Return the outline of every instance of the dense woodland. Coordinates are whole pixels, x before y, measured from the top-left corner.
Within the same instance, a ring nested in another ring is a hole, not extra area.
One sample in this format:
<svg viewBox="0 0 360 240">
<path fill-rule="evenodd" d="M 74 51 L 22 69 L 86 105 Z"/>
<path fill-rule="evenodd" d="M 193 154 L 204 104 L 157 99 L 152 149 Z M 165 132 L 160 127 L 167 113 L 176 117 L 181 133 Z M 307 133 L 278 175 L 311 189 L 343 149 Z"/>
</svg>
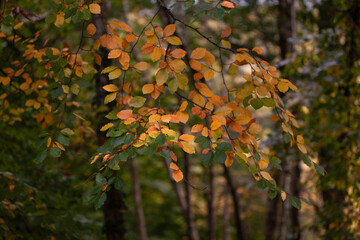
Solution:
<svg viewBox="0 0 360 240">
<path fill-rule="evenodd" d="M 241 240 L 360 239 L 360 20 L 360 0 L 207 0 L 203 1 L 187 0 L 120 1 L 110 0 L 0 0 L 0 202 L 0 239 L 54 239 L 163 240 L 167 239 L 196 240 L 204 239 Z"/>
</svg>

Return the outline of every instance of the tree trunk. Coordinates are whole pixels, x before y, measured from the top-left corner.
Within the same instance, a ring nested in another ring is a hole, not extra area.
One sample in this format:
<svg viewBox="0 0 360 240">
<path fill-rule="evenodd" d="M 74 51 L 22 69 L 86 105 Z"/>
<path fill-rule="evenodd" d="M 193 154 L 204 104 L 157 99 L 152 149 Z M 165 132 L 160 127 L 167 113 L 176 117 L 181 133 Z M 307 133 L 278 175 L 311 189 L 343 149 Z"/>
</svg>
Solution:
<svg viewBox="0 0 360 240">
<path fill-rule="evenodd" d="M 209 191 L 207 197 L 208 217 L 208 239 L 211 240 L 215 240 L 216 238 L 216 232 L 215 206 L 214 197 L 215 199 L 214 188 L 214 175 L 213 164 L 210 165 L 208 169 L 209 173 L 208 172 L 209 180 L 209 185 L 208 187 Z"/>
<path fill-rule="evenodd" d="M 131 158 L 130 160 L 129 158 L 129 163 L 132 181 L 132 186 L 135 204 L 135 209 L 137 217 L 140 239 L 142 240 L 146 240 L 147 238 L 146 222 L 142 206 L 141 194 L 140 187 L 138 179 L 138 167 L 135 159 Z"/>
<path fill-rule="evenodd" d="M 228 184 L 232 198 L 234 207 L 234 213 L 235 225 L 237 233 L 237 235 L 236 239 L 239 240 L 245 240 L 247 239 L 245 234 L 244 231 L 243 223 L 241 217 L 241 206 L 240 201 L 235 184 L 234 184 L 230 171 L 231 170 L 224 165 L 223 164 L 224 170 L 224 174 Z"/>
<path fill-rule="evenodd" d="M 125 240 L 125 226 L 124 219 L 123 215 L 126 208 L 123 200 L 124 196 L 119 190 L 112 188 L 107 194 L 107 199 L 104 204 L 103 210 L 104 216 L 104 225 L 106 236 L 108 240 Z M 111 61 L 107 58 L 108 52 L 106 48 L 100 47 L 97 53 L 101 56 L 102 60 L 101 66 L 95 65 L 96 69 L 98 73 L 96 80 L 96 103 L 98 107 L 104 105 L 104 99 L 107 93 L 103 88 L 104 85 L 108 84 L 109 81 L 107 75 L 101 74 L 101 71 L 106 67 L 111 65 Z M 102 13 L 100 15 L 94 14 L 93 17 L 93 22 L 97 30 L 93 38 L 98 39 L 102 35 L 106 33 L 107 9 L 107 3 L 105 2 L 101 4 Z M 100 127 L 106 123 L 106 118 L 100 118 L 97 134 L 99 141 L 99 145 L 103 144 L 106 140 L 105 134 L 99 131 Z"/>
<path fill-rule="evenodd" d="M 229 188 L 226 184 L 224 191 L 224 200 L 223 217 L 223 240 L 230 240 L 230 216 L 229 207 L 230 203 L 229 194 Z"/>
</svg>

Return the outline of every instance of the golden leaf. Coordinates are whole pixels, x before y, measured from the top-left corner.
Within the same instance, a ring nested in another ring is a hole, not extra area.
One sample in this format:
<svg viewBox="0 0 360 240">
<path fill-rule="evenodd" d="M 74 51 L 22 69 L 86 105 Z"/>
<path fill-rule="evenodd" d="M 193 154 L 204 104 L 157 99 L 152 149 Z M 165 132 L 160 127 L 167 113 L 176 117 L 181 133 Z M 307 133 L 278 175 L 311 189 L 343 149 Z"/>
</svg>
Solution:
<svg viewBox="0 0 360 240">
<path fill-rule="evenodd" d="M 163 32 L 163 37 L 168 37 L 174 34 L 174 33 L 176 29 L 176 25 L 174 24 L 170 24 L 166 26 Z"/>
<path fill-rule="evenodd" d="M 190 154 L 194 154 L 195 152 L 195 147 L 191 144 L 193 143 L 185 142 L 182 141 L 181 143 L 182 145 L 182 149 L 186 152 Z"/>
<path fill-rule="evenodd" d="M 103 86 L 103 89 L 109 92 L 114 92 L 119 91 L 118 87 L 116 85 L 112 84 L 108 84 L 108 85 Z"/>
<path fill-rule="evenodd" d="M 90 23 L 87 27 L 87 33 L 91 36 L 93 36 L 96 32 L 96 26 L 94 24 Z"/>
<path fill-rule="evenodd" d="M 205 55 L 207 50 L 204 48 L 197 48 L 194 50 L 193 51 L 190 57 L 192 59 L 202 59 Z"/>
<path fill-rule="evenodd" d="M 138 70 L 140 71 L 144 71 L 150 67 L 150 65 L 148 63 L 144 62 L 140 62 L 136 63 L 133 67 Z"/>
<path fill-rule="evenodd" d="M 181 38 L 179 38 L 175 36 L 171 36 L 173 37 L 168 37 L 166 38 L 167 42 L 173 45 L 182 45 L 182 43 L 180 39 Z"/>
<path fill-rule="evenodd" d="M 92 14 L 101 14 L 101 9 L 100 5 L 96 3 L 93 3 L 89 5 L 89 9 Z"/>
<path fill-rule="evenodd" d="M 143 94 L 148 94 L 153 92 L 154 90 L 154 85 L 152 84 L 147 84 L 143 86 L 142 90 Z"/>
</svg>

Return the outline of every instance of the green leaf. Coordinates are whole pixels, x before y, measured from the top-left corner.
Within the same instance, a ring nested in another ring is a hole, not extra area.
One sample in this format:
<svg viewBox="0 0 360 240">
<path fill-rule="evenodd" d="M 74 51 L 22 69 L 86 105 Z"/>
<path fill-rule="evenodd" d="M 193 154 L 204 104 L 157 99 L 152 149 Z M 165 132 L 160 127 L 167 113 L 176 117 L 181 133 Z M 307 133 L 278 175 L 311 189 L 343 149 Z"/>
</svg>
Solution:
<svg viewBox="0 0 360 240">
<path fill-rule="evenodd" d="M 302 157 L 302 161 L 309 167 L 311 167 L 312 166 L 312 162 L 307 155 L 303 155 Z"/>
<path fill-rule="evenodd" d="M 305 203 L 310 206 L 313 206 L 307 199 L 303 198 L 300 199 Z"/>
<path fill-rule="evenodd" d="M 278 158 L 273 156 L 273 157 L 270 158 L 270 163 L 273 167 L 277 169 L 282 170 L 281 164 L 281 160 Z"/>
<path fill-rule="evenodd" d="M 61 133 L 65 135 L 68 135 L 69 136 L 74 134 L 74 131 L 69 128 L 64 128 L 66 129 L 61 130 Z"/>
<path fill-rule="evenodd" d="M 160 134 L 156 137 L 155 142 L 157 142 L 160 146 L 165 144 L 166 140 L 166 136 L 164 134 Z"/>
<path fill-rule="evenodd" d="M 57 141 L 64 146 L 68 146 L 70 142 L 70 138 L 66 136 L 62 135 L 64 134 L 59 134 L 57 138 Z"/>
<path fill-rule="evenodd" d="M 262 98 L 261 101 L 263 102 L 264 106 L 269 107 L 275 107 L 276 105 L 276 104 L 273 98 Z"/>
<path fill-rule="evenodd" d="M 286 134 L 283 134 L 284 141 L 286 144 L 290 143 L 291 139 L 291 135 L 288 133 L 284 133 Z"/>
<path fill-rule="evenodd" d="M 174 94 L 178 88 L 178 82 L 174 79 L 169 82 L 168 83 L 168 88 L 171 94 Z"/>
<path fill-rule="evenodd" d="M 252 94 L 248 95 L 245 99 L 244 97 L 243 103 L 244 107 L 250 106 L 249 105 L 249 103 L 248 103 L 251 98 L 252 98 Z"/>
<path fill-rule="evenodd" d="M 214 155 L 212 151 L 209 151 L 207 154 L 203 155 L 203 158 L 202 163 L 205 167 L 209 167 L 213 161 L 214 157 Z"/>
<path fill-rule="evenodd" d="M 72 19 L 71 19 L 73 23 L 77 24 L 78 23 L 82 20 L 83 16 L 83 13 L 82 12 L 78 10 L 74 15 L 73 17 L 72 15 Z"/>
<path fill-rule="evenodd" d="M 314 164 L 315 170 L 320 174 L 323 176 L 325 176 L 325 172 L 324 168 L 319 165 L 315 163 Z"/>
<path fill-rule="evenodd" d="M 222 143 L 218 143 L 216 147 L 216 151 L 222 151 L 224 152 L 229 151 L 233 151 L 232 145 L 230 143 L 226 142 L 220 142 Z"/>
<path fill-rule="evenodd" d="M 301 202 L 297 197 L 291 196 L 290 195 L 289 200 L 292 206 L 300 210 L 301 208 Z"/>
<path fill-rule="evenodd" d="M 102 185 L 107 183 L 106 178 L 100 173 L 99 172 L 96 176 L 96 184 L 100 186 L 102 186 Z"/>
<path fill-rule="evenodd" d="M 250 104 L 255 110 L 259 109 L 264 106 L 264 104 L 260 99 L 254 98 L 256 99 L 252 99 L 250 102 Z"/>
<path fill-rule="evenodd" d="M 132 98 L 129 104 L 130 106 L 138 108 L 142 107 L 146 101 L 146 98 L 139 96 L 135 96 L 137 97 Z"/>
<path fill-rule="evenodd" d="M 268 196 L 271 198 L 269 199 L 274 199 L 277 195 L 277 191 L 274 189 L 269 189 L 268 192 Z"/>
<path fill-rule="evenodd" d="M 116 188 L 114 189 L 121 190 L 124 184 L 124 181 L 122 179 L 118 178 L 115 180 L 114 187 Z"/>
<path fill-rule="evenodd" d="M 171 159 L 171 154 L 169 150 L 163 149 L 160 151 L 160 153 L 164 158 Z"/>
<path fill-rule="evenodd" d="M 222 19 L 225 13 L 224 9 L 220 8 L 217 8 L 213 10 L 210 13 L 210 17 L 220 20 L 218 19 Z"/>
<path fill-rule="evenodd" d="M 39 153 L 36 157 L 36 163 L 39 164 L 43 162 L 47 156 L 48 152 L 47 149 Z"/>
<path fill-rule="evenodd" d="M 60 157 L 61 153 L 61 149 L 57 147 L 54 147 L 50 149 L 50 155 L 53 157 Z"/>
<path fill-rule="evenodd" d="M 214 157 L 215 161 L 219 163 L 224 164 L 226 160 L 227 156 L 226 153 L 225 153 L 221 151 L 216 151 Z"/>
<path fill-rule="evenodd" d="M 107 196 L 105 192 L 103 192 L 98 200 L 95 204 L 95 208 L 98 209 L 103 206 L 103 205 L 105 202 L 107 198 Z"/>
</svg>

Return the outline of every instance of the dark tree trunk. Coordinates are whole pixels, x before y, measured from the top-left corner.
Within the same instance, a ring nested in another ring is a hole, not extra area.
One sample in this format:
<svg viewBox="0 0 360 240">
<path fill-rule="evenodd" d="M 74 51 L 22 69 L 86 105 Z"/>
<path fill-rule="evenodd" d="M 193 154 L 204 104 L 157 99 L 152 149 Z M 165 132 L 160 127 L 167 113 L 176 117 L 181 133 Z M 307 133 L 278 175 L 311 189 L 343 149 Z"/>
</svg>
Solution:
<svg viewBox="0 0 360 240">
<path fill-rule="evenodd" d="M 243 223 L 241 217 L 241 206 L 239 196 L 237 192 L 237 190 L 232 178 L 230 171 L 231 170 L 224 165 L 224 174 L 226 178 L 230 191 L 231 194 L 234 207 L 234 213 L 235 225 L 237 233 L 237 235 L 236 239 L 239 240 L 247 240 L 246 236 L 244 232 L 244 228 Z"/>
<path fill-rule="evenodd" d="M 123 200 L 124 196 L 119 190 L 112 188 L 107 194 L 107 199 L 105 203 L 103 208 L 104 218 L 104 227 L 106 234 L 108 240 L 125 240 L 125 231 L 124 212 L 126 208 Z M 107 93 L 103 88 L 104 85 L 108 84 L 109 81 L 107 75 L 101 74 L 101 71 L 106 67 L 111 65 L 111 61 L 107 58 L 108 52 L 106 48 L 100 47 L 97 53 L 101 56 L 102 60 L 101 66 L 95 65 L 96 69 L 98 73 L 96 80 L 96 103 L 98 107 L 104 105 L 104 99 Z M 105 2 L 101 4 L 102 13 L 98 16 L 97 14 L 93 15 L 93 22 L 97 30 L 93 38 L 98 39 L 102 35 L 106 33 L 107 9 L 109 3 Z M 99 131 L 100 127 L 106 123 L 106 118 L 100 118 L 97 134 L 99 141 L 99 145 L 103 144 L 106 140 L 105 134 Z"/>
</svg>

